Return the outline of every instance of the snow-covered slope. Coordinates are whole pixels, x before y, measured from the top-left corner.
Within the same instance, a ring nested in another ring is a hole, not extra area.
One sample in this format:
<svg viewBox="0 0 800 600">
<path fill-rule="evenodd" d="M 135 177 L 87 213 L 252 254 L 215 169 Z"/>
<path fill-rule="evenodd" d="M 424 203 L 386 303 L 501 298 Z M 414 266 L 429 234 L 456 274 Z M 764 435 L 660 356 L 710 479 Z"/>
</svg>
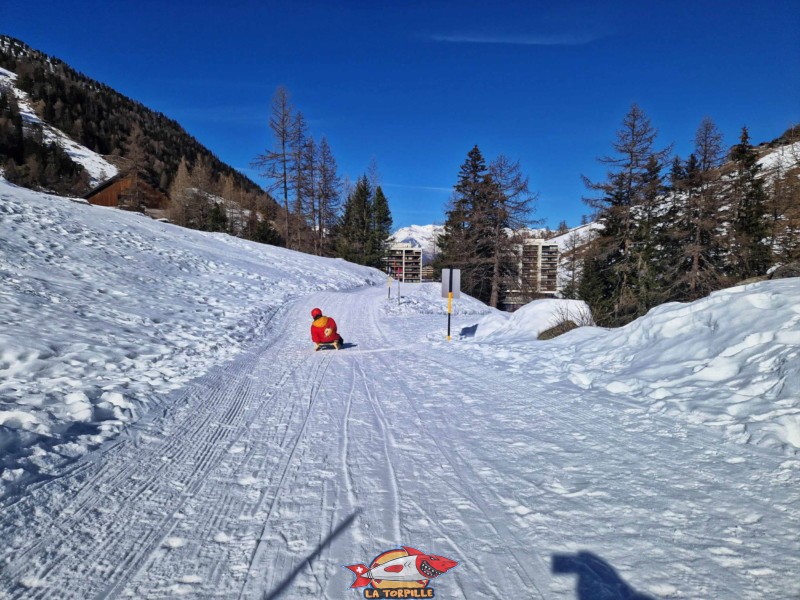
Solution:
<svg viewBox="0 0 800 600">
<path fill-rule="evenodd" d="M 762 168 L 762 173 L 768 176 L 778 171 L 784 171 L 791 168 L 800 168 L 800 141 L 795 143 L 782 145 L 771 149 L 761 156 L 758 162 Z"/>
<path fill-rule="evenodd" d="M 140 215 L 77 203 L 13 186 L 0 178 L 0 411 L 0 452 L 3 483 L 9 484 L 26 469 L 47 471 L 52 459 L 44 452 L 73 457 L 147 411 L 149 404 L 237 352 L 246 341 L 260 335 L 274 311 L 286 301 L 315 290 L 350 288 L 385 281 L 380 272 L 337 260 L 317 258 L 283 249 L 248 242 L 220 234 L 207 234 L 153 221 Z"/>
<path fill-rule="evenodd" d="M 17 75 L 0 67 L 0 87 L 12 90 L 18 101 L 21 115 L 26 126 L 37 125 L 42 127 L 45 142 L 55 142 L 62 147 L 75 163 L 82 165 L 89 175 L 91 184 L 95 185 L 112 177 L 118 173 L 118 169 L 98 154 L 74 141 L 58 129 L 42 121 L 35 112 L 29 101 L 28 94 L 16 88 Z"/>
<path fill-rule="evenodd" d="M 585 225 L 581 225 L 570 229 L 565 233 L 548 239 L 548 242 L 558 244 L 559 250 L 562 254 L 587 243 L 593 239 L 597 231 L 601 229 L 601 225 L 595 222 L 592 222 Z"/>
</svg>

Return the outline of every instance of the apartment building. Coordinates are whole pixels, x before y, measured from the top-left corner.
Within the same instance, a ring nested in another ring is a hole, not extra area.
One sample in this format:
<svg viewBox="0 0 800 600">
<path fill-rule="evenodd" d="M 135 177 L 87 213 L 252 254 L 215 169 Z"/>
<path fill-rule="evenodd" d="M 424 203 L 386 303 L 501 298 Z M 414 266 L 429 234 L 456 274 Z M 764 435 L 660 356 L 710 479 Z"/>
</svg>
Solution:
<svg viewBox="0 0 800 600">
<path fill-rule="evenodd" d="M 420 283 L 422 271 L 422 249 L 413 247 L 410 243 L 397 243 L 390 246 L 384 259 L 387 266 L 387 272 L 394 278 L 407 283 Z"/>
<path fill-rule="evenodd" d="M 518 275 L 515 287 L 506 291 L 504 306 L 506 310 L 513 311 L 534 299 L 556 295 L 558 291 L 557 284 L 557 278 L 559 255 L 558 245 L 543 239 L 533 239 L 527 239 L 516 247 L 518 262 Z"/>
</svg>

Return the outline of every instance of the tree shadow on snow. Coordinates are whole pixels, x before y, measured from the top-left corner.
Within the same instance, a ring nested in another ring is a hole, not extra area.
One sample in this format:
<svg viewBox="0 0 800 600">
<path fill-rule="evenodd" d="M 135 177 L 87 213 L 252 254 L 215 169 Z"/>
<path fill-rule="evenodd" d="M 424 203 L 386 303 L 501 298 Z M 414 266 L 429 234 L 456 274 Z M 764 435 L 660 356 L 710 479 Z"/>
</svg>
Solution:
<svg viewBox="0 0 800 600">
<path fill-rule="evenodd" d="M 349 516 L 343 521 L 318 545 L 316 549 L 297 565 L 293 571 L 274 589 L 263 596 L 263 600 L 272 600 L 277 598 L 287 591 L 289 587 L 297 576 L 319 556 L 324 549 L 328 546 L 352 524 L 360 513 L 360 508 Z"/>
<path fill-rule="evenodd" d="M 576 591 L 576 600 L 656 600 L 652 597 L 638 592 L 625 582 L 610 564 L 591 552 L 582 551 L 574 554 L 553 554 L 552 559 L 552 573 L 562 575 L 573 574 L 577 576 Z"/>
</svg>

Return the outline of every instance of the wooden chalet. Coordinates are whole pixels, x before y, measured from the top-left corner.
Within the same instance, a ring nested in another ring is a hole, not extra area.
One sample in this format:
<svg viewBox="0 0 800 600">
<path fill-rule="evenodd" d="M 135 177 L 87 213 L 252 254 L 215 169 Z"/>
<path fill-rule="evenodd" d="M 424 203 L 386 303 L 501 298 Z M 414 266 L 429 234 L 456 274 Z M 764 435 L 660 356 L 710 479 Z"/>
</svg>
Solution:
<svg viewBox="0 0 800 600">
<path fill-rule="evenodd" d="M 116 175 L 97 186 L 83 196 L 90 204 L 148 213 L 158 213 L 167 208 L 169 201 L 168 197 L 162 192 L 148 183 L 142 176 L 136 176 L 130 172 Z"/>
</svg>

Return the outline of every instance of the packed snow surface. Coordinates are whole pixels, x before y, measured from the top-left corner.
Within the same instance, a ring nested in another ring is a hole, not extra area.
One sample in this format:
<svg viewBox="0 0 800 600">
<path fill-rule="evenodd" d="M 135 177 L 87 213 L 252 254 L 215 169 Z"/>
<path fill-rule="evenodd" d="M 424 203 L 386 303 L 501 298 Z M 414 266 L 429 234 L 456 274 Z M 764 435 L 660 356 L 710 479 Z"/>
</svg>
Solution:
<svg viewBox="0 0 800 600">
<path fill-rule="evenodd" d="M 25 126 L 37 125 L 42 127 L 45 142 L 56 142 L 69 155 L 73 162 L 82 165 L 88 174 L 92 185 L 96 185 L 112 177 L 118 173 L 118 169 L 100 155 L 73 140 L 58 129 L 42 121 L 36 113 L 31 104 L 27 93 L 16 88 L 17 75 L 0 67 L 0 91 L 4 88 L 10 90 L 15 94 Z"/>
<path fill-rule="evenodd" d="M 29 473 L 50 472 L 53 456 L 74 456 L 147 411 L 154 401 L 237 353 L 245 343 L 265 333 L 268 320 L 283 303 L 317 290 L 351 288 L 385 281 L 378 271 L 331 259 L 320 259 L 219 234 L 204 234 L 157 222 L 141 215 L 87 205 L 77 205 L 60 198 L 20 189 L 0 179 L 0 402 L 0 466 L 6 468 L 0 478 L 0 497 L 4 486 Z"/>
<path fill-rule="evenodd" d="M 406 545 L 459 562 L 456 567 L 429 582 L 439 598 L 777 598 L 800 597 L 800 468 L 796 434 L 800 348 L 797 280 L 774 281 L 726 290 L 696 303 L 665 305 L 621 330 L 583 327 L 549 342 L 535 340 L 542 326 L 577 305 L 538 301 L 509 317 L 464 296 L 454 304 L 452 341 L 445 340 L 445 302 L 436 284 L 385 286 L 385 278 L 370 269 L 161 224 L 132 214 L 86 206 L 0 184 L 0 387 L 4 496 L 0 505 L 0 598 L 361 598 L 345 565 L 367 563 L 381 553 Z M 310 308 L 315 305 L 337 320 L 347 347 L 315 353 L 309 340 Z"/>
</svg>

